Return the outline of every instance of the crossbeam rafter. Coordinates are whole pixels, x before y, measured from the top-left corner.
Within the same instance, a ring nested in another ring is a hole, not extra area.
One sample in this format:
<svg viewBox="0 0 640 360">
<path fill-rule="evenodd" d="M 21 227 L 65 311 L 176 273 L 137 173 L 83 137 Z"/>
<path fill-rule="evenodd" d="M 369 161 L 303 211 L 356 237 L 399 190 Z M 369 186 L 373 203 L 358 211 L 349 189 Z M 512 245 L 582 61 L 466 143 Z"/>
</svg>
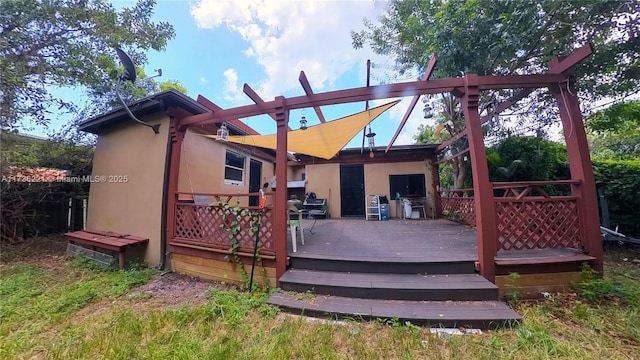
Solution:
<svg viewBox="0 0 640 360">
<path fill-rule="evenodd" d="M 299 81 L 306 95 L 313 95 L 314 93 L 306 76 L 304 72 L 305 71 L 301 71 L 299 77 Z M 327 121 L 326 120 L 319 106 L 313 106 L 315 112 L 318 117 L 318 118 L 321 123 L 325 123 Z"/>
<path fill-rule="evenodd" d="M 409 117 L 416 105 L 421 95 L 414 95 L 399 125 L 397 129 L 385 150 L 386 154 L 390 149 L 399 135 L 408 120 Z M 437 53 L 434 53 L 429 61 L 422 78 L 420 79 L 423 81 L 428 81 L 434 70 L 438 60 L 438 56 Z"/>
</svg>

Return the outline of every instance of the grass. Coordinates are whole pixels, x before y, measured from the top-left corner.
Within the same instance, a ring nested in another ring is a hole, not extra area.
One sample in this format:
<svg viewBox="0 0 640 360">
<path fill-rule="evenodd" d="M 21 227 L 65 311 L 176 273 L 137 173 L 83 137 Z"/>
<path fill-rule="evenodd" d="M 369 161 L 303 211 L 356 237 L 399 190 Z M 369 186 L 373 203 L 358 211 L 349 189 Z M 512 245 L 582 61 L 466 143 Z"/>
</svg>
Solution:
<svg viewBox="0 0 640 360">
<path fill-rule="evenodd" d="M 524 323 L 516 328 L 485 332 L 481 335 L 447 336 L 432 334 L 426 329 L 394 320 L 365 322 L 349 321 L 340 322 L 314 321 L 282 314 L 275 308 L 266 304 L 268 292 L 248 293 L 231 289 L 207 291 L 207 300 L 201 305 L 170 307 L 158 305 L 151 296 L 129 291 L 158 275 L 152 270 L 137 268 L 120 271 L 106 271 L 88 266 L 84 262 L 60 260 L 56 266 L 44 266 L 27 258 L 2 263 L 0 281 L 0 358 L 87 359 L 99 358 L 112 359 L 355 359 L 540 359 L 557 358 L 580 359 L 640 359 L 640 263 L 640 251 L 635 253 L 609 252 L 606 260 L 605 277 L 591 279 L 573 293 L 554 295 L 543 302 L 518 302 L 517 309 L 524 317 Z"/>
</svg>

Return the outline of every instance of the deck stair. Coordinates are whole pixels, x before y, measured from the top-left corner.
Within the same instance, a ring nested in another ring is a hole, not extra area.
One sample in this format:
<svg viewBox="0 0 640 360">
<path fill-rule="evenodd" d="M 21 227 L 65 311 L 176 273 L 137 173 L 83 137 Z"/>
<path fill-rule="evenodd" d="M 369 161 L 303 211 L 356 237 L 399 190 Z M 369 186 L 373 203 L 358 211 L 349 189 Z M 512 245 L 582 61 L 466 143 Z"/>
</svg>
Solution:
<svg viewBox="0 0 640 360">
<path fill-rule="evenodd" d="M 377 318 L 387 319 L 395 318 L 402 322 L 409 321 L 414 324 L 441 327 L 469 327 L 485 329 L 517 325 L 521 320 L 521 316 L 499 300 L 498 287 L 474 272 L 474 261 L 434 261 L 430 262 L 374 259 L 334 257 L 325 259 L 307 254 L 293 254 L 290 259 L 291 267 L 280 279 L 281 291 L 272 295 L 268 302 L 288 312 L 310 316 L 332 318 L 372 319 Z"/>
</svg>

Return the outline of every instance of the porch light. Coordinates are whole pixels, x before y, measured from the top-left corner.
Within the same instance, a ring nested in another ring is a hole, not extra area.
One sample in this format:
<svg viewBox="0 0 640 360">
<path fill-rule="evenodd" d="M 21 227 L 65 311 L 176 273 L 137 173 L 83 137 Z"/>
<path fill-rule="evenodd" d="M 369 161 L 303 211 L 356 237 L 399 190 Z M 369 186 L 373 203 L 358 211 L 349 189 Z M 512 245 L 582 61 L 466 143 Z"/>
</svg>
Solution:
<svg viewBox="0 0 640 360">
<path fill-rule="evenodd" d="M 367 134 L 365 135 L 368 139 L 368 144 L 370 152 L 369 154 L 370 158 L 373 158 L 374 156 L 374 152 L 375 142 L 374 138 L 376 135 L 376 133 L 372 132 L 370 125 L 369 126 L 369 130 Z"/>
<path fill-rule="evenodd" d="M 227 128 L 225 123 L 223 123 L 219 129 L 217 131 L 217 136 L 216 141 L 225 142 L 229 141 L 228 140 L 229 132 Z"/>
<path fill-rule="evenodd" d="M 307 121 L 305 116 L 303 114 L 300 120 L 300 130 L 306 130 L 308 128 L 307 125 Z"/>
<path fill-rule="evenodd" d="M 424 106 L 423 111 L 424 119 L 428 119 L 432 117 L 433 117 L 433 115 L 432 108 L 428 102 L 428 100 L 427 96 L 424 96 L 422 102 L 423 100 Z"/>
</svg>

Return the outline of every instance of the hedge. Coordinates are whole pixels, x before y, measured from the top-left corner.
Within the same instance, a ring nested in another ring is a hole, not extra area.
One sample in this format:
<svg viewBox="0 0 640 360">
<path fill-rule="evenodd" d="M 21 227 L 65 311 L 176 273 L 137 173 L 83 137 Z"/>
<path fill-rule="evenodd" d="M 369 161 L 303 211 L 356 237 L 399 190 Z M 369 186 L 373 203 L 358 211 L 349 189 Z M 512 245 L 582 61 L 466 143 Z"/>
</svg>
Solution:
<svg viewBox="0 0 640 360">
<path fill-rule="evenodd" d="M 607 201 L 609 210 L 612 227 L 619 226 L 619 232 L 629 236 L 640 237 L 640 159 L 630 160 L 609 160 L 593 159 L 594 174 L 597 188 L 602 191 Z"/>
</svg>

